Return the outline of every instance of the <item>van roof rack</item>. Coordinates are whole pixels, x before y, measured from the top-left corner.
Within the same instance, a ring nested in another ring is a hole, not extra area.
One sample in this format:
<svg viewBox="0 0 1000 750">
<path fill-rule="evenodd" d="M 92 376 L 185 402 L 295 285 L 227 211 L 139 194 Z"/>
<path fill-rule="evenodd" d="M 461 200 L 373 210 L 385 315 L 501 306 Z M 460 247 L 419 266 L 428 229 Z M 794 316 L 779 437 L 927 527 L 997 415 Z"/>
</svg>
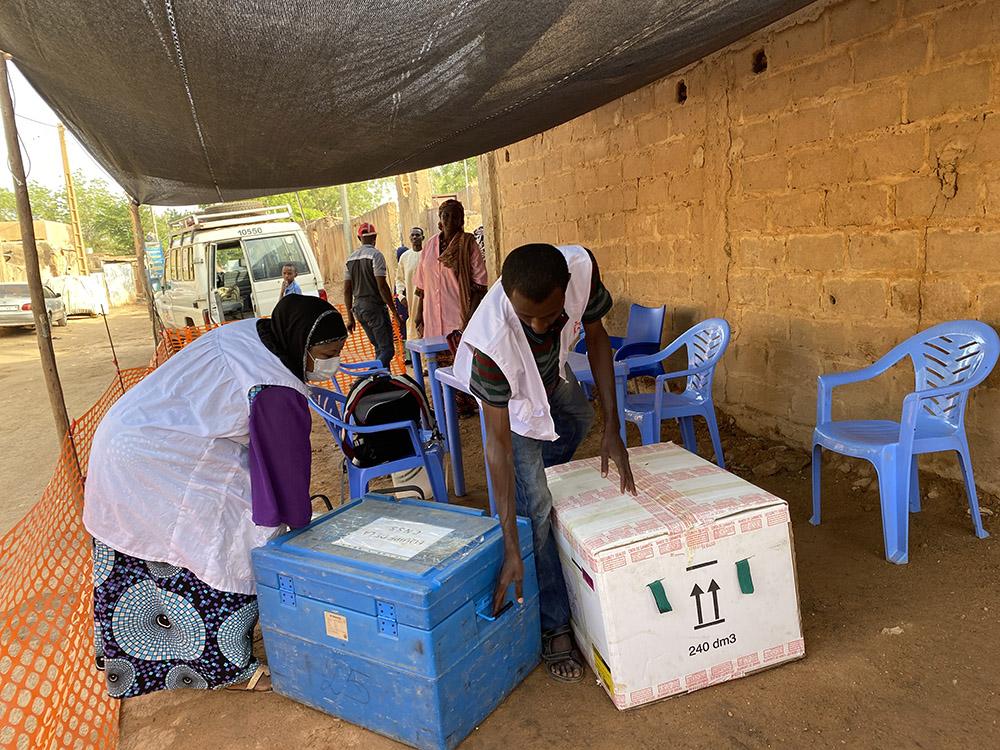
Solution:
<svg viewBox="0 0 1000 750">
<path fill-rule="evenodd" d="M 225 211 L 202 212 L 191 214 L 171 222 L 170 225 L 171 235 L 198 229 L 208 229 L 273 221 L 292 221 L 293 217 L 290 205 L 286 204 L 281 206 L 260 207 Z"/>
</svg>

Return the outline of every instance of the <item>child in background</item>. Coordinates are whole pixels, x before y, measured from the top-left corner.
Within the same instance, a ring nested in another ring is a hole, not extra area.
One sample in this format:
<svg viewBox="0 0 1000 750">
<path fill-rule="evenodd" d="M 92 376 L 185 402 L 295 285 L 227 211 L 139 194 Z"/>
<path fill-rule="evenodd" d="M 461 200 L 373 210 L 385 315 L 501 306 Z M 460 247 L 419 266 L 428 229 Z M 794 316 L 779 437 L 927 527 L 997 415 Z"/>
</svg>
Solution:
<svg viewBox="0 0 1000 750">
<path fill-rule="evenodd" d="M 297 273 L 297 267 L 293 264 L 289 263 L 284 265 L 282 269 L 282 275 L 283 279 L 279 296 L 279 299 L 289 294 L 302 294 L 301 289 L 295 280 Z"/>
</svg>

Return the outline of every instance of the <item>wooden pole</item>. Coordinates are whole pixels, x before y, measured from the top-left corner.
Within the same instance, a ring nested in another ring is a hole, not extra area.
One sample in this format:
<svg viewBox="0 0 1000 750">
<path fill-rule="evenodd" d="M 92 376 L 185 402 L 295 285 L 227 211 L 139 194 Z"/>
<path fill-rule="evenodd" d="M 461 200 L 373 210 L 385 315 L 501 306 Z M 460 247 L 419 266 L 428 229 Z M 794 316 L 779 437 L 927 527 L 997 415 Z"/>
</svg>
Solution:
<svg viewBox="0 0 1000 750">
<path fill-rule="evenodd" d="M 87 258 L 83 240 L 74 186 L 71 173 L 65 137 L 65 128 L 61 122 L 57 127 L 61 152 L 68 207 L 70 216 L 72 238 L 75 249 L 81 260 L 82 271 L 83 275 L 89 275 L 89 262 Z"/>
<path fill-rule="evenodd" d="M 155 304 L 149 282 L 145 254 L 145 243 L 138 203 L 132 199 L 129 204 L 135 253 L 142 291 L 146 298 L 149 317 L 152 325 L 154 344 L 159 344 L 159 329 L 156 322 Z"/>
<path fill-rule="evenodd" d="M 44 297 L 30 203 L 14 113 L 7 62 L 11 57 L 5 53 L 0 53 L 0 105 L 6 140 L 10 170 L 13 182 L 32 311 L 43 374 L 58 435 L 60 442 L 70 431 L 70 424 L 53 349 L 49 321 Z"/>
<path fill-rule="evenodd" d="M 341 211 L 343 218 L 343 222 L 342 227 L 345 245 L 345 259 L 350 256 L 354 248 L 354 241 L 351 222 L 352 221 L 347 189 L 347 185 L 340 185 L 340 197 Z"/>
</svg>

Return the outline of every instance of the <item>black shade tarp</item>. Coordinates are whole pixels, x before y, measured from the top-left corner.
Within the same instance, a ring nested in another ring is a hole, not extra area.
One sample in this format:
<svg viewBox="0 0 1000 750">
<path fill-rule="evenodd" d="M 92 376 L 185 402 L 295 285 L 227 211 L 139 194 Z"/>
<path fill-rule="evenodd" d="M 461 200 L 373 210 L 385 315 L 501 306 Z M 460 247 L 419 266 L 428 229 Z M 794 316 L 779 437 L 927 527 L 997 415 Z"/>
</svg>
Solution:
<svg viewBox="0 0 1000 750">
<path fill-rule="evenodd" d="M 811 0 L 572 0 L 528 2 L 497 0 L 414 0 L 386 2 L 327 0 L 6 0 L 0 3 L 0 48 L 12 54 L 16 65 L 97 160 L 140 202 L 162 204 L 212 202 L 391 175 L 453 161 L 503 146 L 555 126 L 674 71 L 808 4 Z"/>
</svg>

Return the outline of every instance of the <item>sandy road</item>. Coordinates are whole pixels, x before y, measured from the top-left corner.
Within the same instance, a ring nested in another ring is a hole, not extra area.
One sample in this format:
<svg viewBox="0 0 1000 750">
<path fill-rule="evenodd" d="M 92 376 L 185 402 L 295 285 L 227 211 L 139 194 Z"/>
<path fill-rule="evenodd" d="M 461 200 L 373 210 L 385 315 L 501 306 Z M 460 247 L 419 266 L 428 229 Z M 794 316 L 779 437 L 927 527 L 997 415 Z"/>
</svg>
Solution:
<svg viewBox="0 0 1000 750">
<path fill-rule="evenodd" d="M 20 519 L 41 495 L 50 477 L 58 455 L 59 446 L 39 362 L 39 355 L 34 330 L 27 328 L 0 328 L 0 484 L 0 533 L 4 533 Z M 53 328 L 53 339 L 67 407 L 71 418 L 79 417 L 97 400 L 116 376 L 110 347 L 102 318 L 72 317 L 67 327 Z M 108 319 L 119 361 L 123 368 L 147 365 L 153 352 L 151 327 L 144 307 L 132 306 L 114 310 Z"/>
</svg>

